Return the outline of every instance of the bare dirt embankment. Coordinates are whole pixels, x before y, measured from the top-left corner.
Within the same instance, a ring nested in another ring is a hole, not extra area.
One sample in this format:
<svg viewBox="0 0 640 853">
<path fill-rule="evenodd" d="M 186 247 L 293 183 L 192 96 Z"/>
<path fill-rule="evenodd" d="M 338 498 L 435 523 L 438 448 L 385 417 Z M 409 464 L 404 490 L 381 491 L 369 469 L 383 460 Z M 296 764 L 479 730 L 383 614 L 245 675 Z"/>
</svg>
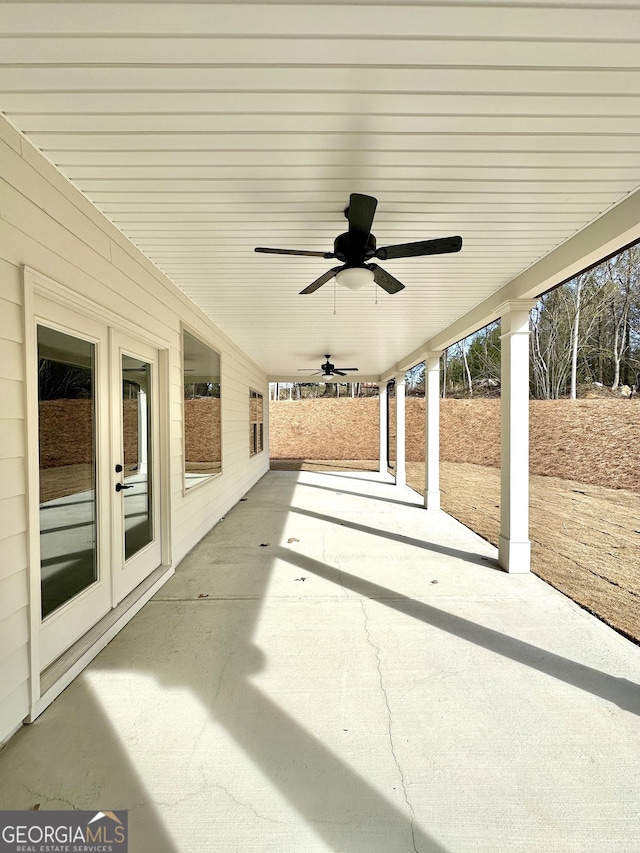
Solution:
<svg viewBox="0 0 640 853">
<path fill-rule="evenodd" d="M 531 510 L 532 571 L 629 638 L 640 641 L 640 399 L 627 400 L 532 401 L 530 410 Z M 441 400 L 442 508 L 488 540 L 497 545 L 499 530 L 500 478 L 500 424 L 499 401 L 491 400 Z M 378 468 L 378 400 L 310 401 L 272 404 L 271 433 L 276 435 L 276 449 L 291 454 L 288 459 L 272 460 L 272 467 L 320 469 Z M 424 400 L 407 400 L 407 474 L 409 485 L 422 493 L 424 480 Z M 349 459 L 349 436 L 359 436 L 360 461 Z M 313 429 L 307 429 L 305 417 L 311 418 Z"/>
<path fill-rule="evenodd" d="M 532 474 L 572 479 L 616 489 L 640 490 L 640 399 L 592 399 L 530 402 L 530 470 Z M 369 460 L 379 458 L 379 403 L 377 398 L 285 401 L 270 404 L 270 458 L 275 459 L 338 460 Z M 495 399 L 462 400 L 447 399 L 440 401 L 441 460 L 449 462 L 463 462 L 500 468 L 500 401 Z M 406 402 L 406 458 L 408 462 L 424 460 L 424 399 L 410 397 Z"/>
</svg>

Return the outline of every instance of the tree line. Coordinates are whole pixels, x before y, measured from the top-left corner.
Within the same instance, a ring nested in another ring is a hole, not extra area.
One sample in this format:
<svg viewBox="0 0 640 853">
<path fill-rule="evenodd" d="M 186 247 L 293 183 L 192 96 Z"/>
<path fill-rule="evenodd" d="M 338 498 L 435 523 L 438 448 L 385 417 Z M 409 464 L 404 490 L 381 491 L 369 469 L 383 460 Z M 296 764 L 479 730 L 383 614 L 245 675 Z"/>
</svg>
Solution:
<svg viewBox="0 0 640 853">
<path fill-rule="evenodd" d="M 283 383 L 270 383 L 270 400 L 290 400 L 313 399 L 342 398 L 346 397 L 357 398 L 378 396 L 379 392 L 377 383 L 353 382 L 330 382 L 326 383 L 310 382 L 283 382 Z"/>
<path fill-rule="evenodd" d="M 582 388 L 596 383 L 613 391 L 629 393 L 640 390 L 640 246 L 635 245 L 597 265 L 540 297 L 530 316 L 530 394 L 535 399 L 576 398 Z M 448 348 L 441 357 L 441 396 L 466 396 L 499 394 L 501 353 L 500 323 L 499 319 Z M 418 395 L 424 394 L 424 365 L 418 365 L 407 373 L 408 393 Z"/>
</svg>

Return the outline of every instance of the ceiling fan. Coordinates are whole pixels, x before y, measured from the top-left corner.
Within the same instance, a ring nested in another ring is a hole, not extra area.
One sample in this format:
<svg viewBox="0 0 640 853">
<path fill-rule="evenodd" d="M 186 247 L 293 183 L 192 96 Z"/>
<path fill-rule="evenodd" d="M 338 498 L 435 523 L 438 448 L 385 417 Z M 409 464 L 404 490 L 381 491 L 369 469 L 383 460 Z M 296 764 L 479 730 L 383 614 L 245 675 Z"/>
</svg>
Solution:
<svg viewBox="0 0 640 853">
<path fill-rule="evenodd" d="M 337 368 L 328 360 L 332 357 L 328 354 L 325 354 L 326 362 L 321 365 L 321 369 L 316 371 L 312 368 L 300 368 L 299 371 L 315 371 L 310 375 L 321 375 L 328 378 L 335 375 L 346 376 L 349 371 L 358 371 L 358 368 L 351 368 L 343 367 Z"/>
<path fill-rule="evenodd" d="M 335 238 L 333 252 L 327 252 L 257 247 L 255 252 L 316 257 L 327 259 L 337 258 L 343 265 L 332 268 L 301 291 L 301 295 L 313 293 L 334 276 L 339 285 L 355 290 L 373 281 L 391 295 L 404 289 L 404 285 L 377 264 L 367 262 L 374 258 L 382 261 L 411 257 L 458 252 L 462 246 L 462 239 L 459 235 L 377 248 L 376 237 L 370 232 L 377 204 L 377 198 L 352 192 L 345 214 L 349 224 L 348 231 Z"/>
</svg>

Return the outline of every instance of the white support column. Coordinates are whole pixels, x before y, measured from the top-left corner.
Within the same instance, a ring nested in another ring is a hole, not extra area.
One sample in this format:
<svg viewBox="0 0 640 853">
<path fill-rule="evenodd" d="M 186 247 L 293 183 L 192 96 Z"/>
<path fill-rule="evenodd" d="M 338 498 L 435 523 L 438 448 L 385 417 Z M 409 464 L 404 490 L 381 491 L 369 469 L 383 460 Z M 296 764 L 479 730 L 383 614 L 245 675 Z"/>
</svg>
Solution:
<svg viewBox="0 0 640 853">
<path fill-rule="evenodd" d="M 440 510 L 440 487 L 439 483 L 440 459 L 439 423 L 440 419 L 439 403 L 440 397 L 440 362 L 441 352 L 426 352 L 424 360 L 425 364 L 425 482 L 424 503 L 426 510 Z"/>
<path fill-rule="evenodd" d="M 536 303 L 530 300 L 519 300 L 505 303 L 501 312 L 501 527 L 499 539 L 499 564 L 509 573 L 527 573 L 530 569 L 529 512 L 529 313 Z"/>
<path fill-rule="evenodd" d="M 405 398 L 406 381 L 404 373 L 400 373 L 395 376 L 396 398 L 396 449 L 395 472 L 395 481 L 396 485 L 406 485 L 406 463 L 405 459 L 406 437 Z"/>
<path fill-rule="evenodd" d="M 388 428 L 387 409 L 387 383 L 382 381 L 379 385 L 379 422 L 380 426 L 379 439 L 379 469 L 380 473 L 387 474 L 387 432 Z"/>
</svg>

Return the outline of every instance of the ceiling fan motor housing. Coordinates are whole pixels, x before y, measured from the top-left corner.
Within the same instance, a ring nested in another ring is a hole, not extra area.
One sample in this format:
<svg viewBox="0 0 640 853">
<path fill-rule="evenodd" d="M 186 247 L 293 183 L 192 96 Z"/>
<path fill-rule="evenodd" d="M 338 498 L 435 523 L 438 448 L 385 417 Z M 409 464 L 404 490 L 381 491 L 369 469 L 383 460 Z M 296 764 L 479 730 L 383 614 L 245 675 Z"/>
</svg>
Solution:
<svg viewBox="0 0 640 853">
<path fill-rule="evenodd" d="M 347 232 L 338 236 L 334 242 L 334 254 L 336 258 L 344 263 L 348 266 L 359 266 L 363 265 L 364 261 L 373 258 L 376 252 L 376 237 L 370 233 L 364 251 L 356 249 L 355 252 L 350 245 L 350 234 Z"/>
</svg>

